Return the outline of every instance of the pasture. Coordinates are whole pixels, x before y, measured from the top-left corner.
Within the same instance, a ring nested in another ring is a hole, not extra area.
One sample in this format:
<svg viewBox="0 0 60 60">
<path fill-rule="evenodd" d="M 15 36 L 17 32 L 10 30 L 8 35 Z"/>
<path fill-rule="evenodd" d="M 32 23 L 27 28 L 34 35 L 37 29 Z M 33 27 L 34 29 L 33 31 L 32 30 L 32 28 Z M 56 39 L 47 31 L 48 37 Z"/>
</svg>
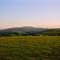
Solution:
<svg viewBox="0 0 60 60">
<path fill-rule="evenodd" d="M 0 37 L 0 60 L 60 60 L 60 36 L 10 36 L 8 37 Z"/>
</svg>

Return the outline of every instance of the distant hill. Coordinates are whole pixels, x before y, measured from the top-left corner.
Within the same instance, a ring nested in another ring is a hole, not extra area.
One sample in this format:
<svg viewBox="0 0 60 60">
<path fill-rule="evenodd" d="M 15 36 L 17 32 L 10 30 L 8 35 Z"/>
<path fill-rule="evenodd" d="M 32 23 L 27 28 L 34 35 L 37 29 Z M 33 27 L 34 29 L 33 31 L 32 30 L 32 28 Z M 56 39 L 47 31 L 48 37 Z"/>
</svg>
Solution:
<svg viewBox="0 0 60 60">
<path fill-rule="evenodd" d="M 9 35 L 7 36 L 12 35 L 33 35 L 41 32 L 47 29 L 41 28 L 29 27 L 16 27 L 14 28 L 10 28 L 2 30 L 0 30 L 0 35 Z"/>
<path fill-rule="evenodd" d="M 60 28 L 55 28 L 57 29 L 48 29 L 47 31 L 39 33 L 42 35 L 54 36 L 60 36 Z"/>
<path fill-rule="evenodd" d="M 53 36 L 60 36 L 60 28 L 54 29 L 41 28 L 32 27 L 28 27 L 27 26 L 23 27 L 19 27 L 11 28 L 0 30 L 0 36 L 12 36 L 16 35 L 21 36 L 28 36 L 30 35 L 35 36 L 40 36 L 41 35 L 46 36 L 44 35 Z"/>
</svg>

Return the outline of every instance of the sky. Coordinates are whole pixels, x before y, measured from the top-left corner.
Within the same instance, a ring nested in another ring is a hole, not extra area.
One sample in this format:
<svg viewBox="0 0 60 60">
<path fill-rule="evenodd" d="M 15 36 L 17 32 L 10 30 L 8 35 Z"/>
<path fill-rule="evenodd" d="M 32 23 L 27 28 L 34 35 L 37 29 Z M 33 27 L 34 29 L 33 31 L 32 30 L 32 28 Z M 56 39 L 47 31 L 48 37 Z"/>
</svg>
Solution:
<svg viewBox="0 0 60 60">
<path fill-rule="evenodd" d="M 29 26 L 37 27 L 46 28 L 60 28 L 60 0 L 0 0 L 0 28 L 9 28 L 14 27 Z"/>
</svg>

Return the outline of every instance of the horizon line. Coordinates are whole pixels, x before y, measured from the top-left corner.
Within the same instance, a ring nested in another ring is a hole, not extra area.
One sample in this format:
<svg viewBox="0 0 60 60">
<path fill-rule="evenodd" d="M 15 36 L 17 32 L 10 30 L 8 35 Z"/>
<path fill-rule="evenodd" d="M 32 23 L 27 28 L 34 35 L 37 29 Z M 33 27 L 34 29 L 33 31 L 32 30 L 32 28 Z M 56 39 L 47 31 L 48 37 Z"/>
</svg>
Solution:
<svg viewBox="0 0 60 60">
<path fill-rule="evenodd" d="M 39 28 L 43 28 L 50 29 L 60 29 L 60 27 L 45 27 L 33 26 L 17 26 L 15 27 L 7 27 L 3 28 L 5 27 L 1 28 L 0 29 L 1 30 L 5 29 L 16 28 L 27 27 Z"/>
</svg>

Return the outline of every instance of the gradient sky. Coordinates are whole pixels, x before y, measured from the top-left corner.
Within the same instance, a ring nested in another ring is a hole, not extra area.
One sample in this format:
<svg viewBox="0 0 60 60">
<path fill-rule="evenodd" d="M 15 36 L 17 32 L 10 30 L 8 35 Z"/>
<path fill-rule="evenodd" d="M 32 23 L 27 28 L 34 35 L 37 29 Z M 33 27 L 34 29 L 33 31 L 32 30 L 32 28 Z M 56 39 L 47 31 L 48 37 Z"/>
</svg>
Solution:
<svg viewBox="0 0 60 60">
<path fill-rule="evenodd" d="M 0 0 L 0 28 L 16 27 L 25 26 L 30 26 L 39 27 L 50 28 L 54 28 L 52 27 L 56 28 L 60 28 L 60 0 Z"/>
</svg>

